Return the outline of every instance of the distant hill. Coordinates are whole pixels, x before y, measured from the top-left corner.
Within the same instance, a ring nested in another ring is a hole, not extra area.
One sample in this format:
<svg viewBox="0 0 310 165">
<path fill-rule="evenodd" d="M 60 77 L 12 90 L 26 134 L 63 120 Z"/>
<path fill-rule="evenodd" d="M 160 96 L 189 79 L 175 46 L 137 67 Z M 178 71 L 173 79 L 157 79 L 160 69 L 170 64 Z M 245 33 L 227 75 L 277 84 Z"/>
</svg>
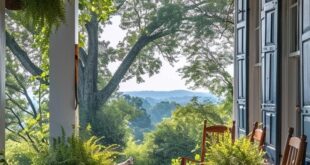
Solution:
<svg viewBox="0 0 310 165">
<path fill-rule="evenodd" d="M 123 92 L 124 95 L 126 95 L 143 98 L 146 99 L 149 103 L 153 105 L 158 103 L 162 101 L 166 101 L 175 102 L 182 105 L 186 104 L 194 97 L 198 97 L 198 100 L 201 102 L 207 102 L 205 101 L 212 102 L 218 102 L 219 98 L 214 95 L 210 93 L 204 92 L 196 92 L 184 90 L 173 90 L 171 91 L 137 91 Z"/>
</svg>

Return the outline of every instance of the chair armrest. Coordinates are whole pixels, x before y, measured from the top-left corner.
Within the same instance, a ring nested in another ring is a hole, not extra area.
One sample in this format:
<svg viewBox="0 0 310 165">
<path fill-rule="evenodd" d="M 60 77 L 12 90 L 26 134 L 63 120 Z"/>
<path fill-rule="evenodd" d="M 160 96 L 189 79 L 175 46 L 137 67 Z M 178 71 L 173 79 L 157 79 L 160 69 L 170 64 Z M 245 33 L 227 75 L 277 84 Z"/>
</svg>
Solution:
<svg viewBox="0 0 310 165">
<path fill-rule="evenodd" d="M 180 158 L 182 161 L 183 162 L 186 164 L 186 161 L 188 161 L 201 164 L 202 162 L 203 164 L 203 162 L 196 160 L 186 157 L 182 157 Z"/>
</svg>

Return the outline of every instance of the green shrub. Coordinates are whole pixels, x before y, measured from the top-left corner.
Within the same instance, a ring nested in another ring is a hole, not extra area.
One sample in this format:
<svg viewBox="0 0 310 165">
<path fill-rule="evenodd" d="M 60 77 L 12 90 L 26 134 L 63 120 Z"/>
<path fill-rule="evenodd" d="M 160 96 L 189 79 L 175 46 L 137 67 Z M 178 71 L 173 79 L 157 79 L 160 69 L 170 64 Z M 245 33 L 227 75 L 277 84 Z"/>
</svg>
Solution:
<svg viewBox="0 0 310 165">
<path fill-rule="evenodd" d="M 42 159 L 41 156 L 41 154 L 49 152 L 48 151 L 48 145 L 44 143 L 43 142 L 40 148 L 39 153 L 35 150 L 31 144 L 25 141 L 17 142 L 18 141 L 8 140 L 6 142 L 6 151 L 5 153 L 6 157 L 5 157 L 8 164 L 11 165 L 23 165 L 38 164 L 37 161 Z"/>
<path fill-rule="evenodd" d="M 150 164 L 147 159 L 148 159 L 149 156 L 148 153 L 150 149 L 147 144 L 143 143 L 144 144 L 138 144 L 135 142 L 133 137 L 130 137 L 127 143 L 126 144 L 126 148 L 124 150 L 124 155 L 127 157 L 133 157 L 134 159 L 134 164 L 137 165 L 143 165 Z"/>
<path fill-rule="evenodd" d="M 210 137 L 212 139 L 207 141 L 207 147 L 206 160 L 205 164 L 210 165 L 262 165 L 264 161 L 263 157 L 264 153 L 263 151 L 259 151 L 259 148 L 257 144 L 254 144 L 249 141 L 249 139 L 245 138 L 241 138 L 236 140 L 234 144 L 232 144 L 230 134 L 226 133 L 228 134 L 225 134 L 223 139 L 219 141 L 214 138 Z M 172 159 L 171 161 L 171 165 L 178 165 L 182 162 L 180 158 L 176 159 Z M 199 161 L 200 159 L 200 155 L 196 154 L 194 159 Z M 188 165 L 195 165 L 195 163 L 187 162 Z"/>
<path fill-rule="evenodd" d="M 189 157 L 196 154 L 196 153 L 200 153 L 201 136 L 202 134 L 203 122 L 206 118 L 208 121 L 208 125 L 227 123 L 231 123 L 230 115 L 228 110 L 222 108 L 222 104 L 218 105 L 212 104 L 211 103 L 203 104 L 199 103 L 197 99 L 193 99 L 192 102 L 184 106 L 180 106 L 175 110 L 170 118 L 166 118 L 156 125 L 154 130 L 145 134 L 143 143 L 136 143 L 132 141 L 127 142 L 126 148 L 124 152 L 127 157 L 131 156 L 134 157 L 135 164 L 140 165 L 164 165 L 173 163 L 170 159 L 177 158 L 183 156 Z M 176 165 L 179 165 L 178 160 L 174 160 Z"/>
<path fill-rule="evenodd" d="M 118 153 L 114 151 L 115 146 L 104 147 L 104 146 L 98 144 L 99 139 L 95 137 L 91 137 L 88 141 L 84 141 L 77 137 L 73 136 L 67 139 L 63 136 L 58 138 L 53 141 L 53 145 L 50 148 L 47 153 L 41 153 L 40 159 L 34 164 L 47 165 L 109 165 L 114 164 L 114 158 Z"/>
<path fill-rule="evenodd" d="M 259 150 L 258 145 L 250 142 L 249 139 L 245 138 L 241 138 L 235 141 L 233 145 L 229 134 L 226 134 L 223 140 L 216 143 L 212 143 L 207 151 L 206 156 L 206 163 L 210 165 L 259 165 L 263 164 L 263 158 L 264 152 L 260 151 Z"/>
<path fill-rule="evenodd" d="M 97 112 L 95 119 L 96 119 L 95 124 L 91 125 L 92 134 L 98 137 L 103 137 L 103 139 L 99 142 L 102 144 L 107 145 L 116 144 L 122 147 L 125 146 L 126 143 L 128 139 L 129 133 L 130 135 L 130 130 L 128 126 L 128 122 L 133 120 L 133 119 L 139 115 L 139 110 L 135 107 L 131 105 L 125 100 L 121 98 L 120 99 L 114 100 L 113 100 L 104 106 L 101 110 Z"/>
</svg>

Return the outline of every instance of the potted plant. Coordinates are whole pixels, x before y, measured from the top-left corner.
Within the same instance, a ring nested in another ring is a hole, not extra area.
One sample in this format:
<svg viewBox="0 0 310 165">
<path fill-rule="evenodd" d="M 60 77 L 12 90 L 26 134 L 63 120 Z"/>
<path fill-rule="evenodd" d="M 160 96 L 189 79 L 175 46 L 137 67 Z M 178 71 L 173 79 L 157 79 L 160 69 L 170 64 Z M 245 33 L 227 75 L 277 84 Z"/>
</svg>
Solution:
<svg viewBox="0 0 310 165">
<path fill-rule="evenodd" d="M 17 10 L 17 13 L 22 13 L 22 14 L 26 20 L 24 20 L 34 25 L 38 25 L 42 28 L 44 24 L 45 25 L 51 26 L 56 25 L 56 27 L 59 23 L 64 21 L 65 17 L 65 1 L 71 1 L 69 0 L 5 0 L 5 7 L 9 10 Z"/>
<path fill-rule="evenodd" d="M 236 140 L 233 144 L 231 137 L 229 133 L 226 133 L 222 139 L 218 140 L 218 137 L 211 137 L 207 142 L 207 147 L 206 160 L 203 164 L 210 165 L 263 165 L 264 163 L 264 158 L 265 152 L 259 149 L 259 147 L 257 144 L 253 143 L 248 139 L 244 137 Z M 172 165 L 180 165 L 181 161 L 181 159 L 172 159 Z M 200 161 L 200 155 L 197 154 L 194 159 Z M 188 164 L 190 165 L 194 165 L 195 163 L 193 164 Z"/>
<path fill-rule="evenodd" d="M 206 164 L 211 165 L 228 165 L 232 164 L 237 165 L 260 165 L 264 164 L 264 155 L 265 153 L 261 150 L 259 148 L 258 144 L 257 144 L 250 142 L 250 140 L 245 137 L 238 139 L 233 143 L 231 141 L 229 134 L 225 134 L 223 139 L 221 141 L 217 142 L 214 141 L 210 143 L 210 146 L 208 151 L 206 155 Z"/>
<path fill-rule="evenodd" d="M 9 10 L 21 10 L 23 8 L 23 4 L 22 0 L 5 0 L 5 7 Z"/>
</svg>

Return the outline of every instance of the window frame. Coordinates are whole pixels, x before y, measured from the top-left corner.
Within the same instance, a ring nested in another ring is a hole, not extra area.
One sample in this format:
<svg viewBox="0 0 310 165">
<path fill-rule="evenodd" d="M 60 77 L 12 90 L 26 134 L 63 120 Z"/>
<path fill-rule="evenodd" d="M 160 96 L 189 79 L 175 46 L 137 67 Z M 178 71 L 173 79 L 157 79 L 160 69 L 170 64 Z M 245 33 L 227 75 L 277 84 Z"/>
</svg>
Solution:
<svg viewBox="0 0 310 165">
<path fill-rule="evenodd" d="M 287 38 L 288 46 L 288 56 L 291 57 L 299 57 L 300 55 L 300 46 L 299 39 L 300 41 L 299 28 L 300 28 L 299 25 L 300 18 L 299 13 L 299 0 L 289 0 L 288 9 L 288 40 Z M 294 7 L 295 9 L 295 13 L 293 13 Z M 295 35 L 293 34 L 295 31 Z M 294 19 L 295 16 L 295 21 Z M 295 23 L 295 28 L 294 26 Z M 295 38 L 294 40 L 292 39 Z M 294 31 L 293 29 L 294 27 Z M 294 42 L 296 43 L 293 43 Z"/>
</svg>

